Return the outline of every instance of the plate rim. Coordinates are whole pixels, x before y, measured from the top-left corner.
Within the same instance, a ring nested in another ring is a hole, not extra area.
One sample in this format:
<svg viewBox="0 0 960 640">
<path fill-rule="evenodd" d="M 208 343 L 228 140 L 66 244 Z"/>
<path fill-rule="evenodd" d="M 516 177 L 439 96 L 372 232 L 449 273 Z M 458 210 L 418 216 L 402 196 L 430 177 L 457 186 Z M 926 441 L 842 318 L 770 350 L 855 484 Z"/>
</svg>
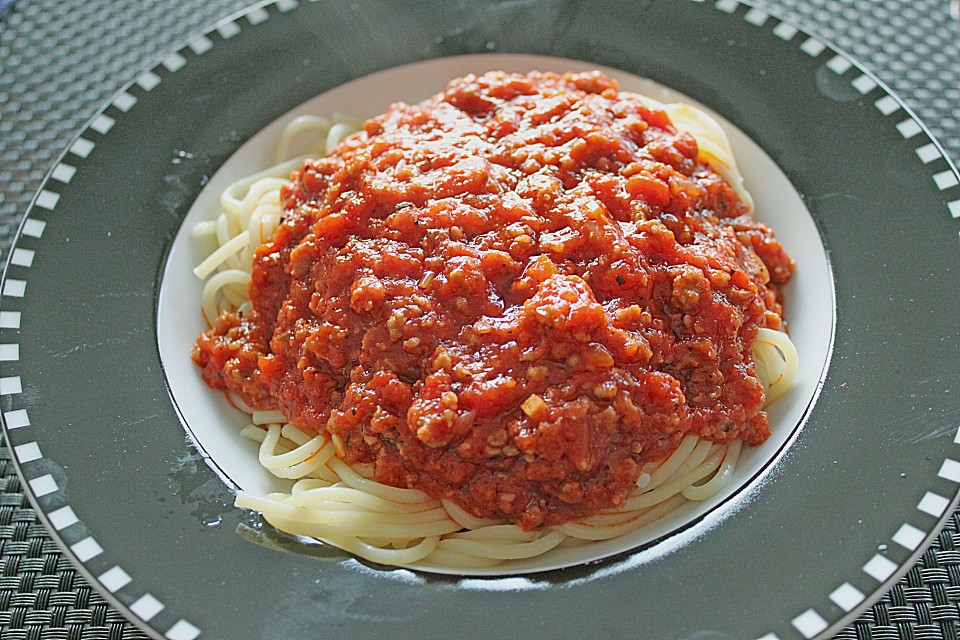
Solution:
<svg viewBox="0 0 960 640">
<path fill-rule="evenodd" d="M 5 266 L 3 280 L 5 286 L 11 279 L 11 267 L 14 263 L 14 251 L 20 243 L 25 230 L 39 209 L 44 209 L 43 200 L 47 185 L 53 180 L 53 173 L 69 154 L 71 149 L 88 129 L 94 128 L 98 120 L 117 99 L 138 83 L 144 73 L 159 69 L 170 56 L 170 51 L 179 52 L 190 46 L 192 42 L 244 17 L 259 9 L 283 4 L 285 0 L 265 0 L 233 13 L 185 40 L 177 47 L 158 57 L 155 62 L 143 68 L 136 78 L 127 83 L 105 102 L 87 122 L 79 128 L 70 142 L 54 161 L 33 198 L 19 226 Z M 122 612 L 135 624 L 151 635 L 157 632 L 108 591 L 58 535 L 54 525 L 33 491 L 20 459 L 15 453 L 6 410 L 3 420 L 4 437 L 11 454 L 10 458 L 21 480 L 24 492 L 52 538 L 81 574 L 115 607 Z M 845 52 L 802 27 L 798 27 L 769 10 L 762 9 L 769 17 L 782 24 L 789 24 L 799 33 L 824 46 L 824 50 L 833 52 L 856 68 L 887 96 L 897 103 L 897 110 L 902 110 L 920 127 L 920 131 L 939 151 L 948 166 L 947 172 L 957 175 L 957 168 L 942 146 L 912 109 L 888 86 L 867 68 Z M 960 502 L 960 493 L 955 493 L 933 527 L 926 534 L 923 540 L 909 556 L 909 561 L 904 562 L 882 582 L 878 588 L 859 605 L 816 636 L 820 637 L 847 625 L 877 600 L 911 568 L 943 527 Z M 732 6 L 732 12 L 740 11 L 740 6 L 757 9 L 753 3 L 742 0 L 720 1 L 714 5 L 716 9 L 726 12 L 721 6 Z M 0 308 L 7 307 L 7 294 Z M 701 5 L 703 0 L 690 0 Z"/>
</svg>

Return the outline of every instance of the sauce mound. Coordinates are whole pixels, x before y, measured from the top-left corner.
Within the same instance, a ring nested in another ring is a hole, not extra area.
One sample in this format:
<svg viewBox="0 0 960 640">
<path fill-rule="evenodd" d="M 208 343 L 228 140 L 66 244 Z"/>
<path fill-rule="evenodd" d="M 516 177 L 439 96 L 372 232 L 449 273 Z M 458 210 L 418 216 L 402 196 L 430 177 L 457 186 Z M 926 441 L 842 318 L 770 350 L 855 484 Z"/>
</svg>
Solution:
<svg viewBox="0 0 960 640">
<path fill-rule="evenodd" d="M 638 479 L 641 463 L 665 458 L 688 432 L 721 444 L 738 438 L 755 445 L 770 435 L 763 390 L 750 351 L 758 328 L 781 326 L 780 288 L 790 278 L 794 265 L 768 227 L 756 221 L 730 185 L 698 158 L 698 144 L 691 135 L 677 131 L 664 112 L 619 89 L 615 82 L 601 73 L 509 75 L 497 72 L 453 81 L 446 90 L 421 105 L 395 104 L 323 158 L 306 161 L 282 192 L 285 217 L 273 239 L 256 250 L 249 292 L 254 309 L 245 317 L 226 311 L 197 341 L 192 354 L 209 386 L 237 391 L 253 408 L 277 409 L 305 431 L 340 436 L 345 461 L 373 463 L 376 480 L 451 500 L 476 516 L 505 519 L 529 529 L 563 523 L 622 503 Z"/>
</svg>

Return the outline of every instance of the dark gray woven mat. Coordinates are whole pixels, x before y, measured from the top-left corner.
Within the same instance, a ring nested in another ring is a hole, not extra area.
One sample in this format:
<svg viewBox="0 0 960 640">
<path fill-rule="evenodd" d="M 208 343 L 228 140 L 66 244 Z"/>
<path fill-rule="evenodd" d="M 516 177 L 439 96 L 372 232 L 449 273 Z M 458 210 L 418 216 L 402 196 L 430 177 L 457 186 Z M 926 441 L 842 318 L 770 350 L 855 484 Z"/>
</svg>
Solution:
<svg viewBox="0 0 960 640">
<path fill-rule="evenodd" d="M 45 173 L 74 133 L 107 98 L 149 64 L 199 30 L 247 4 L 247 0 L 211 0 L 116 2 L 109 0 L 18 0 L 0 0 L 0 257 L 4 262 L 15 231 Z M 949 17 L 948 0 L 777 0 L 756 0 L 756 4 L 823 36 L 868 66 L 916 111 L 954 160 L 960 159 L 960 24 Z M 146 638 L 98 595 L 74 570 L 39 523 L 22 490 L 6 448 L 0 446 L 0 640 L 40 639 L 109 640 Z M 960 639 L 960 516 L 957 512 L 915 567 L 880 601 L 837 637 L 847 640 Z"/>
</svg>

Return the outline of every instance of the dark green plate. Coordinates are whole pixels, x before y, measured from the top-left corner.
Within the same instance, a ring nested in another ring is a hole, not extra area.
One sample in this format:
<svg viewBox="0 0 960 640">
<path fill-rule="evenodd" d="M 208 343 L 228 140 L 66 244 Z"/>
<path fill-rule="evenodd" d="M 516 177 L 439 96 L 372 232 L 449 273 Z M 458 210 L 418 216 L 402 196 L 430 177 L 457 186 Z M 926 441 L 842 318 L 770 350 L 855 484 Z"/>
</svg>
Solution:
<svg viewBox="0 0 960 640">
<path fill-rule="evenodd" d="M 301 2 L 281 0 L 234 17 L 167 57 L 116 96 L 78 136 L 38 193 L 8 263 L 0 313 L 0 391 L 6 434 L 27 488 L 42 517 L 81 571 L 115 604 L 155 638 L 365 638 L 388 634 L 400 638 L 561 637 L 794 639 L 827 636 L 849 622 L 908 569 L 956 505 L 960 472 L 957 400 L 960 183 L 956 172 L 916 118 L 871 75 L 835 48 L 738 1 L 601 3 Z M 459 578 L 375 567 L 272 533 L 256 517 L 232 507 L 233 486 L 198 447 L 171 398 L 158 350 L 157 310 L 167 253 L 201 187 L 241 144 L 284 113 L 328 89 L 381 69 L 438 57 L 494 51 L 572 58 L 650 78 L 702 102 L 742 130 L 773 158 L 803 198 L 829 256 L 836 305 L 830 365 L 816 400 L 784 450 L 742 491 L 695 524 L 652 545 L 593 564 L 510 578 Z"/>
</svg>

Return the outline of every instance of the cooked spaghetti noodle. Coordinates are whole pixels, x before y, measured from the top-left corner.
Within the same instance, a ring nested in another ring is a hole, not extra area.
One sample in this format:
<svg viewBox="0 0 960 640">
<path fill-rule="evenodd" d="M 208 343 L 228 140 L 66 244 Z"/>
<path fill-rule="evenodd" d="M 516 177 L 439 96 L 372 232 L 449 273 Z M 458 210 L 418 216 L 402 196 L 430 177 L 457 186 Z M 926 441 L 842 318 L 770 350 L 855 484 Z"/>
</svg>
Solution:
<svg viewBox="0 0 960 640">
<path fill-rule="evenodd" d="M 372 464 L 344 464 L 345 446 L 339 435 L 312 435 L 289 422 L 281 412 L 253 410 L 234 392 L 230 401 L 250 415 L 250 423 L 241 434 L 259 443 L 259 463 L 274 476 L 295 481 L 289 492 L 257 496 L 240 491 L 235 505 L 260 512 L 266 521 L 284 531 L 323 540 L 363 558 L 382 564 L 474 569 L 541 555 L 557 547 L 578 545 L 627 535 L 657 520 L 687 501 L 708 499 L 728 486 L 743 445 L 739 438 L 722 445 L 689 433 L 666 458 L 642 464 L 635 487 L 621 504 L 570 521 L 530 531 L 505 520 L 476 517 L 450 500 L 439 500 L 418 489 L 401 488 L 374 481 Z M 291 172 L 299 169 L 302 154 L 323 156 L 358 126 L 345 120 L 309 117 L 295 119 L 286 127 L 277 146 L 276 166 L 232 183 L 223 193 L 219 218 L 196 226 L 194 236 L 210 245 L 209 255 L 194 270 L 205 281 L 201 308 L 209 326 L 222 312 L 249 315 L 251 305 L 247 292 L 254 252 L 274 236 L 284 217 L 282 191 Z M 698 159 L 726 180 L 750 210 L 753 206 L 736 166 L 730 146 L 720 126 L 703 112 L 688 105 L 664 105 L 642 98 L 668 114 L 676 127 L 693 135 L 699 147 Z M 760 326 L 752 346 L 752 359 L 769 403 L 790 389 L 797 370 L 797 351 L 785 333 Z"/>
</svg>

